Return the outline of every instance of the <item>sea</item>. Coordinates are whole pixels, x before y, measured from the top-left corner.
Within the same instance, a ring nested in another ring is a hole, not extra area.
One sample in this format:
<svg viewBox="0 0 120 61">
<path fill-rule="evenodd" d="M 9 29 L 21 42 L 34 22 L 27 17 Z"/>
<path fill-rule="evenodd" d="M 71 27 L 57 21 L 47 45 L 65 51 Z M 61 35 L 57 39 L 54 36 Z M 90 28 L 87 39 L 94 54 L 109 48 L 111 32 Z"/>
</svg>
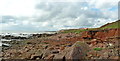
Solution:
<svg viewBox="0 0 120 61">
<path fill-rule="evenodd" d="M 2 44 L 9 46 L 9 44 L 2 43 L 2 41 L 11 41 L 13 40 L 2 39 L 1 36 L 12 35 L 10 36 L 15 36 L 18 37 L 16 36 L 23 37 L 29 37 L 33 35 L 31 34 L 43 34 L 44 33 L 49 34 L 53 34 L 57 32 L 55 31 L 0 31 L 0 46 L 4 45 Z M 19 41 L 19 40 L 18 39 L 18 41 Z"/>
</svg>

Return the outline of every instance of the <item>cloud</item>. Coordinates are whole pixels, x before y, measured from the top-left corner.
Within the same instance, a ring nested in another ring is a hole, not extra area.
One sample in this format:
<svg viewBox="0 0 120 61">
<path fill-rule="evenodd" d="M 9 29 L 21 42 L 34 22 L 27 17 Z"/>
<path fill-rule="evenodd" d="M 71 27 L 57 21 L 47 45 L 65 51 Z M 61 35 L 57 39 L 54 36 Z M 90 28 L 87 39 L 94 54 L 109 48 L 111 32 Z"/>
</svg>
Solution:
<svg viewBox="0 0 120 61">
<path fill-rule="evenodd" d="M 16 18 L 12 16 L 3 16 L 1 17 L 2 19 L 0 22 L 1 23 L 13 22 L 17 19 Z"/>
<path fill-rule="evenodd" d="M 33 0 L 0 0 L 0 15 L 5 15 L 18 16 L 31 16 L 35 10 L 34 11 L 35 1 Z"/>
<path fill-rule="evenodd" d="M 7 9 L 6 8 L 2 7 L 2 11 L 0 17 L 2 21 L 0 21 L 0 25 L 2 25 L 2 29 L 5 30 L 17 30 L 15 29 L 22 30 L 40 31 L 58 30 L 63 29 L 77 28 L 88 27 L 98 27 L 107 23 L 110 22 L 116 21 L 118 18 L 118 10 L 117 6 L 118 0 L 115 0 L 115 2 L 106 2 L 103 0 L 97 0 L 99 1 L 94 0 L 90 0 L 90 2 L 39 2 L 38 0 L 32 1 L 34 0 L 25 1 L 25 2 L 22 0 L 18 2 L 15 0 L 12 1 L 9 1 L 11 3 L 11 4 L 4 3 L 5 7 L 8 5 L 9 5 Z M 8 1 L 9 0 L 5 0 L 7 3 Z M 13 4 L 14 3 L 16 4 Z M 1 6 L 0 7 L 1 9 Z"/>
<path fill-rule="evenodd" d="M 102 10 L 111 8 L 111 7 L 119 5 L 118 4 L 119 0 L 113 0 L 115 1 L 111 0 L 108 1 L 104 0 L 90 0 L 89 2 L 89 6 L 92 6 L 96 8 L 102 9 Z"/>
</svg>

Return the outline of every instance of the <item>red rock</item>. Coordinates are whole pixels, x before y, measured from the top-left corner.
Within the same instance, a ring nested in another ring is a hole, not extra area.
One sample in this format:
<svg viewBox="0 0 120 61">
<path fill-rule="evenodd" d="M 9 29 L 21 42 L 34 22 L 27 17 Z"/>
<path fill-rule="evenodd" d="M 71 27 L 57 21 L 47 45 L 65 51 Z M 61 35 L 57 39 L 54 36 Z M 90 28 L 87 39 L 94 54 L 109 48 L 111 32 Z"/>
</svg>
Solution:
<svg viewBox="0 0 120 61">
<path fill-rule="evenodd" d="M 66 48 L 64 47 L 60 47 L 60 50 L 64 50 Z"/>
<path fill-rule="evenodd" d="M 47 59 L 54 59 L 52 58 L 56 55 L 51 54 L 46 57 L 44 58 Z"/>
<path fill-rule="evenodd" d="M 49 47 L 51 48 L 47 48 L 50 50 L 54 50 L 54 47 Z"/>
</svg>

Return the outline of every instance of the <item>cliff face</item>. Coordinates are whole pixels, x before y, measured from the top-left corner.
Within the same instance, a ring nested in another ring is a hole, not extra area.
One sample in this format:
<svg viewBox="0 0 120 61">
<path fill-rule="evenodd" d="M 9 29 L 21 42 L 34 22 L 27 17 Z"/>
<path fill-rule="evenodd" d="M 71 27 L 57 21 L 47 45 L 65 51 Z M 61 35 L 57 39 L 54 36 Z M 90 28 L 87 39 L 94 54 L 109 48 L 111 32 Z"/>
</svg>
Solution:
<svg viewBox="0 0 120 61">
<path fill-rule="evenodd" d="M 96 30 L 86 31 L 82 33 L 82 38 L 85 39 L 98 39 L 105 40 L 107 38 L 111 37 L 120 36 L 120 31 L 119 33 L 120 29 L 106 29 L 104 30 Z"/>
</svg>

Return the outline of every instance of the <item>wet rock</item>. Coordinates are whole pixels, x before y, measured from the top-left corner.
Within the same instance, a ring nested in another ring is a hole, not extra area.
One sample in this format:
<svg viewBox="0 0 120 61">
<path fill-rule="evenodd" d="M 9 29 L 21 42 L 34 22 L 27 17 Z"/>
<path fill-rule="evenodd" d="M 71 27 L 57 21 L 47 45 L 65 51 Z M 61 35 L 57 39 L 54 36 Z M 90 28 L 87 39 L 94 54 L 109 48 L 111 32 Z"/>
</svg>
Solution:
<svg viewBox="0 0 120 61">
<path fill-rule="evenodd" d="M 8 45 L 2 44 L 2 47 L 10 47 L 10 45 Z"/>
</svg>

